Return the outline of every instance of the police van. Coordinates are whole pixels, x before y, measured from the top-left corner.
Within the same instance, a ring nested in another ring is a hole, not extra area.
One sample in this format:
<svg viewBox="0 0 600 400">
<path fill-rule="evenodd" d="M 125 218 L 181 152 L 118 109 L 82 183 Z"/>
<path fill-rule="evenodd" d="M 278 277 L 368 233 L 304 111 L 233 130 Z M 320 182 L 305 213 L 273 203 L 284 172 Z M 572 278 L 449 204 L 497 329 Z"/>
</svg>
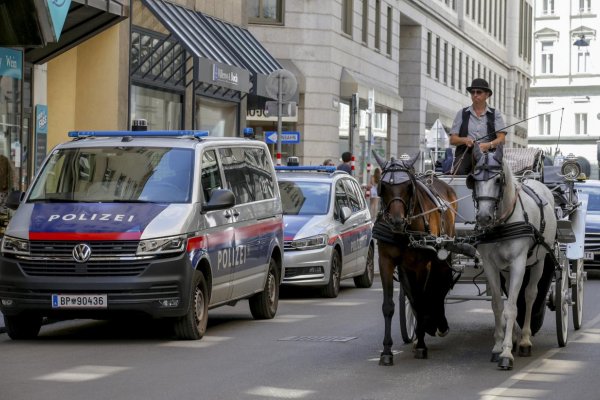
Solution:
<svg viewBox="0 0 600 400">
<path fill-rule="evenodd" d="M 53 149 L 27 192 L 9 200 L 9 205 L 17 209 L 3 237 L 0 258 L 0 309 L 4 315 L 7 332 L 12 339 L 29 339 L 37 336 L 44 318 L 111 318 L 123 313 L 136 313 L 170 320 L 179 339 L 199 339 L 204 335 L 207 325 L 208 309 L 248 298 L 252 316 L 257 319 L 270 319 L 276 315 L 282 274 L 283 242 L 282 206 L 272 161 L 265 143 L 249 139 L 212 137 L 197 131 L 78 131 L 68 133 L 72 140 Z"/>
</svg>

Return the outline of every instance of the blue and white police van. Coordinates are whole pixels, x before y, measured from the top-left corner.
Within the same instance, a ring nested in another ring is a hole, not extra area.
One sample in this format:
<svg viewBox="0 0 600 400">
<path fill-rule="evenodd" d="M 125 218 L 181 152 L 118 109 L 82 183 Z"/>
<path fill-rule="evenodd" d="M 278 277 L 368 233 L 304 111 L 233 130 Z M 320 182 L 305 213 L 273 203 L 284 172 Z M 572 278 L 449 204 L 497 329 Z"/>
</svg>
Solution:
<svg viewBox="0 0 600 400">
<path fill-rule="evenodd" d="M 283 229 L 282 206 L 272 160 L 265 143 L 249 139 L 214 137 L 195 131 L 93 131 L 68 133 L 72 140 L 53 149 L 27 192 L 9 200 L 9 205 L 17 209 L 2 239 L 0 259 L 0 309 L 4 315 L 7 332 L 12 339 L 29 339 L 38 336 L 43 318 L 111 318 L 120 314 L 143 314 L 172 321 L 175 335 L 181 339 L 199 339 L 204 335 L 207 325 L 208 309 L 248 298 L 251 312 L 255 319 L 272 319 L 277 311 L 283 259 Z"/>
</svg>

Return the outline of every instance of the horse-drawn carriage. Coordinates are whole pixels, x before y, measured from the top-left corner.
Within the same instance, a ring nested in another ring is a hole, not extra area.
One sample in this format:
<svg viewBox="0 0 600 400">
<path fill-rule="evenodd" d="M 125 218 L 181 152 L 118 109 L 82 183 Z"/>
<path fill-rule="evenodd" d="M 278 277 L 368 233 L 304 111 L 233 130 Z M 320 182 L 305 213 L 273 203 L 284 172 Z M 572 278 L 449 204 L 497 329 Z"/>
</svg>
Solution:
<svg viewBox="0 0 600 400">
<path fill-rule="evenodd" d="M 433 172 L 417 173 L 412 167 L 417 158 L 386 161 L 377 159 L 383 170 L 380 194 L 382 199 L 381 210 L 374 228 L 374 236 L 379 239 L 380 272 L 384 291 L 383 311 L 386 322 L 386 332 L 380 364 L 393 364 L 388 324 L 394 309 L 390 309 L 390 270 L 396 273 L 401 283 L 399 300 L 400 310 L 400 330 L 405 343 L 416 341 L 416 358 L 427 358 L 427 350 L 423 339 L 424 333 L 444 335 L 448 328 L 444 313 L 444 302 L 451 300 L 491 300 L 496 326 L 491 361 L 498 361 L 499 369 L 512 369 L 513 359 L 511 352 L 515 337 L 515 321 L 522 328 L 518 354 L 525 356 L 531 355 L 531 337 L 542 327 L 546 308 L 555 311 L 558 344 L 562 347 L 567 344 L 569 309 L 573 309 L 573 323 L 575 330 L 581 328 L 582 316 L 584 271 L 583 264 L 587 196 L 576 192 L 573 185 L 579 174 L 576 164 L 569 160 L 561 167 L 544 167 L 542 151 L 531 149 L 500 149 L 494 153 L 483 153 L 475 145 L 473 174 L 466 176 L 436 176 Z M 478 284 L 477 294 L 467 296 L 455 293 L 458 283 Z M 448 186 L 455 190 L 447 193 Z"/>
</svg>

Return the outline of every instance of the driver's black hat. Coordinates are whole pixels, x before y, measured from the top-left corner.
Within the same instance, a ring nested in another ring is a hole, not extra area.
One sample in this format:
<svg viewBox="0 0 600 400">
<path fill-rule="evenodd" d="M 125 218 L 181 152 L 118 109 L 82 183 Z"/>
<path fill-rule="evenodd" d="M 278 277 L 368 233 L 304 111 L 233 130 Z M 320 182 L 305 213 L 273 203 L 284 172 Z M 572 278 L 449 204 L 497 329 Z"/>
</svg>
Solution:
<svg viewBox="0 0 600 400">
<path fill-rule="evenodd" d="M 470 92 L 474 89 L 479 89 L 487 91 L 490 95 L 490 97 L 493 93 L 489 86 L 488 82 L 484 79 L 480 78 L 474 78 L 470 86 L 467 87 L 467 91 Z"/>
</svg>

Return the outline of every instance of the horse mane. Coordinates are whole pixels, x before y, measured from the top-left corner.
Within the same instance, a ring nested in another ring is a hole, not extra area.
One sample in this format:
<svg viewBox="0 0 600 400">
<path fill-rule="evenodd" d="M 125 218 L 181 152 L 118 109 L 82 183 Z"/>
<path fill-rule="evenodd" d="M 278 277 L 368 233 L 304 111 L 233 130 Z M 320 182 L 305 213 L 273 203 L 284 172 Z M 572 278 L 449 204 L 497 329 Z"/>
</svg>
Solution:
<svg viewBox="0 0 600 400">
<path fill-rule="evenodd" d="M 516 187 L 517 180 L 510 167 L 509 163 L 503 159 L 502 162 L 503 173 L 505 178 L 504 187 L 504 193 L 500 207 L 502 211 L 513 207 L 514 201 L 517 194 Z"/>
</svg>

